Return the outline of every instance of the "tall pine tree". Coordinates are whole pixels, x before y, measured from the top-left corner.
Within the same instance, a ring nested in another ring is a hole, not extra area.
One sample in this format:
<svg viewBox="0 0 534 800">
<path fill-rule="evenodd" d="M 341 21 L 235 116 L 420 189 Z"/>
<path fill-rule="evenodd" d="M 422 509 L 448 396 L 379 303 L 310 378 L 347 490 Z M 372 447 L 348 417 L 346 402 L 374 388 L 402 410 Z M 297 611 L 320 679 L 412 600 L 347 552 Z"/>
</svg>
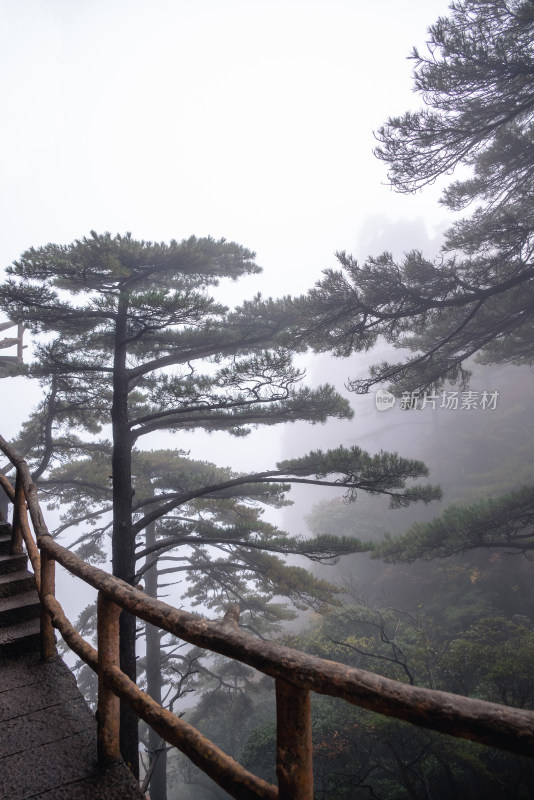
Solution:
<svg viewBox="0 0 534 800">
<path fill-rule="evenodd" d="M 405 488 L 406 480 L 426 474 L 423 464 L 384 454 L 372 458 L 356 448 L 313 453 L 262 472 L 175 489 L 162 503 L 159 496 L 152 509 L 138 508 L 132 481 L 132 451 L 140 438 L 155 431 L 224 430 L 234 435 L 244 435 L 254 426 L 304 420 L 323 423 L 330 416 L 351 417 L 350 405 L 328 385 L 313 390 L 301 385 L 303 375 L 292 363 L 292 334 L 301 324 L 298 306 L 288 298 L 277 301 L 256 299 L 231 312 L 209 292 L 221 280 L 258 272 L 251 252 L 236 244 L 206 238 L 159 244 L 93 232 L 90 236 L 66 246 L 52 244 L 25 252 L 8 270 L 9 279 L 0 289 L 0 296 L 15 321 L 25 324 L 35 334 L 45 334 L 29 373 L 44 380 L 50 389 L 41 412 L 24 433 L 38 433 L 37 445 L 43 458 L 37 472 L 50 465 L 52 458 L 79 445 L 85 451 L 99 447 L 74 440 L 73 429 L 84 429 L 94 434 L 100 426 L 112 422 L 112 557 L 114 574 L 129 582 L 135 582 L 137 538 L 153 521 L 194 499 L 225 492 L 250 483 L 297 482 L 345 486 L 350 494 L 359 488 L 389 494 L 395 504 L 434 498 L 437 492 L 431 487 Z M 135 619 L 124 613 L 121 617 L 121 667 L 135 680 Z M 121 749 L 126 761 L 137 770 L 137 721 L 124 709 L 121 722 Z M 332 551 L 331 540 L 321 543 L 321 550 Z"/>
</svg>

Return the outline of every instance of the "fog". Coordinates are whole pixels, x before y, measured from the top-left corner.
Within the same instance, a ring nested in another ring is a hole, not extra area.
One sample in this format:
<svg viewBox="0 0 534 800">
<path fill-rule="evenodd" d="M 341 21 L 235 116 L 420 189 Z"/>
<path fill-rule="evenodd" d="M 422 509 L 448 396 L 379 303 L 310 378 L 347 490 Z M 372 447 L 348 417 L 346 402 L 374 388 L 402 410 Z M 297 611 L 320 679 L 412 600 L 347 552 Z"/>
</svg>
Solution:
<svg viewBox="0 0 534 800">
<path fill-rule="evenodd" d="M 98 0 L 90 4 L 53 0 L 6 0 L 0 6 L 0 62 L 4 79 L 1 260 L 4 269 L 30 247 L 69 243 L 91 232 L 131 233 L 137 239 L 168 242 L 193 236 L 224 238 L 254 250 L 262 272 L 235 282 L 222 280 L 213 295 L 232 308 L 260 293 L 266 298 L 305 294 L 336 261 L 336 252 L 347 251 L 363 262 L 386 251 L 399 260 L 414 248 L 439 265 L 444 233 L 458 217 L 438 202 L 449 175 L 415 194 L 399 195 L 388 184 L 385 167 L 373 156 L 374 132 L 389 117 L 419 105 L 411 90 L 411 46 L 424 47 L 427 26 L 447 10 L 448 0 L 364 4 L 349 0 L 230 0 Z M 292 505 L 266 508 L 261 518 L 295 537 L 342 536 L 366 542 L 365 552 L 345 555 L 331 566 L 291 554 L 283 563 L 310 570 L 314 587 L 294 596 L 259 590 L 256 603 L 251 569 L 241 585 L 249 630 L 314 654 L 415 684 L 531 709 L 534 699 L 530 674 L 534 648 L 534 589 L 529 558 L 517 548 L 488 544 L 481 530 L 479 547 L 448 540 L 439 526 L 431 531 L 435 551 L 423 549 L 417 537 L 437 517 L 450 532 L 460 517 L 468 528 L 469 512 L 448 509 L 493 501 L 532 482 L 532 367 L 472 364 L 471 391 L 496 394 L 495 407 L 402 409 L 379 410 L 374 393 L 358 395 L 348 390 L 348 381 L 367 376 L 371 365 L 403 353 L 380 339 L 373 349 L 344 358 L 300 352 L 294 359 L 309 387 L 330 383 L 352 405 L 353 419 L 254 427 L 248 436 L 231 437 L 227 432 L 155 432 L 141 439 L 143 450 L 181 449 L 191 458 L 243 473 L 262 471 L 314 450 L 358 446 L 372 454 L 387 450 L 428 465 L 428 482 L 442 486 L 442 500 L 390 510 L 388 497 L 359 494 L 350 504 L 341 487 L 293 486 L 287 495 Z M 531 765 L 434 735 L 315 698 L 313 722 L 319 798 L 380 797 L 386 800 L 430 800 L 437 780 L 487 798 L 531 797 L 534 784 Z M 274 781 L 274 703 L 272 685 L 244 667 L 179 646 L 165 638 L 155 672 L 172 707 L 264 779 Z M 0 394 L 1 435 L 12 440 L 43 395 L 37 381 L 8 376 Z M 211 602 L 209 588 L 188 597 L 194 579 L 168 560 L 159 596 L 179 607 L 215 617 L 225 603 Z M 168 764 L 168 798 L 154 790 L 154 800 L 226 797 L 183 759 L 172 754 Z M 56 591 L 73 621 L 95 597 L 60 569 Z M 150 683 L 144 630 L 137 649 L 140 680 Z M 96 686 L 87 671 L 76 671 L 81 688 L 92 703 Z M 58 538 L 67 547 L 85 530 L 75 525 Z M 26 332 L 24 361 L 30 363 L 38 339 Z M 275 560 L 257 570 L 278 586 Z M 59 527 L 62 508 L 45 512 L 49 529 Z M 392 537 L 407 535 L 397 552 L 379 548 Z M 142 725 L 142 752 L 156 746 Z M 106 542 L 103 565 L 111 568 Z M 206 546 L 209 561 L 220 554 Z M 224 598 L 241 599 L 234 588 Z"/>
</svg>

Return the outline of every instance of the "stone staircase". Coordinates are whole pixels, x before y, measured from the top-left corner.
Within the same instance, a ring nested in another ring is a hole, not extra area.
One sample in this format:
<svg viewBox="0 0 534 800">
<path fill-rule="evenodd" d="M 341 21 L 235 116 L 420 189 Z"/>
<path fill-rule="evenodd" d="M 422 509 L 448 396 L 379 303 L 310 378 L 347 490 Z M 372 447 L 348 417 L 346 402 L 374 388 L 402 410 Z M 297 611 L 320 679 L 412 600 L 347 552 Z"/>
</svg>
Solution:
<svg viewBox="0 0 534 800">
<path fill-rule="evenodd" d="M 95 719 L 78 690 L 74 677 L 58 655 L 43 662 L 40 656 L 40 607 L 33 574 L 27 570 L 27 555 L 10 555 L 11 527 L 0 521 L 0 800 L 119 800 L 146 800 L 134 778 L 122 761 L 105 768 L 97 762 L 97 732 Z"/>
<path fill-rule="evenodd" d="M 39 649 L 40 607 L 33 574 L 27 569 L 27 558 L 25 554 L 10 555 L 11 526 L 0 521 L 0 657 Z"/>
</svg>

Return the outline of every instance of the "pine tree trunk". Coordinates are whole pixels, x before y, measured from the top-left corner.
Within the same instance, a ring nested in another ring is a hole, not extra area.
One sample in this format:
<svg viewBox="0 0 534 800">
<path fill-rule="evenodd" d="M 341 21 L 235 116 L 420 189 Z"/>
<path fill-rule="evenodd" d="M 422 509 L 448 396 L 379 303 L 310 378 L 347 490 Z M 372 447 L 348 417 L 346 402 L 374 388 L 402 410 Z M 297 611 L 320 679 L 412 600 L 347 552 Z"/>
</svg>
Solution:
<svg viewBox="0 0 534 800">
<path fill-rule="evenodd" d="M 161 704 L 162 691 L 161 678 L 161 667 L 160 630 L 147 622 L 146 627 L 146 667 L 147 693 L 157 702 Z M 156 758 L 156 762 L 150 781 L 150 794 L 151 800 L 167 800 L 166 772 L 167 768 L 167 755 L 166 744 L 156 732 L 149 728 L 149 745 L 150 763 Z M 157 598 L 158 585 L 157 561 L 145 574 L 145 592 L 152 597 Z M 146 527 L 146 544 L 148 548 L 155 543 L 155 522 Z M 154 557 L 149 555 L 147 560 Z"/>
<path fill-rule="evenodd" d="M 113 531 L 112 546 L 113 574 L 129 583 L 133 583 L 135 572 L 135 543 L 132 531 L 132 491 L 131 456 L 132 444 L 128 416 L 128 379 L 126 362 L 127 346 L 127 331 L 128 295 L 124 290 L 119 297 L 115 334 L 112 418 L 113 440 L 112 470 L 113 474 Z M 122 756 L 135 776 L 139 777 L 138 731 L 138 720 L 133 712 L 121 702 L 120 742 Z M 136 618 L 124 611 L 120 617 L 120 666 L 127 676 L 136 682 Z"/>
</svg>

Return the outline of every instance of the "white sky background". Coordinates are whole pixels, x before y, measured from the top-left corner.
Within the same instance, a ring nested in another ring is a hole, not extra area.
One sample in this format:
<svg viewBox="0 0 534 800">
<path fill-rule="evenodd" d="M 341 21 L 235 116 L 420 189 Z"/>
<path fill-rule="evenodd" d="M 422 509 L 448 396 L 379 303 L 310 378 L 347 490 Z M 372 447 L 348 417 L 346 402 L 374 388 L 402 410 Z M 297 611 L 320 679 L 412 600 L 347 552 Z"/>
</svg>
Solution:
<svg viewBox="0 0 534 800">
<path fill-rule="evenodd" d="M 448 5 L 442 0 L 384 0 L 373 5 L 355 0 L 257 0 L 226 2 L 214 0 L 0 0 L 0 58 L 2 89 L 0 211 L 3 233 L 0 242 L 0 266 L 8 264 L 27 248 L 51 242 L 67 243 L 91 231 L 132 232 L 135 237 L 162 241 L 191 235 L 225 237 L 255 250 L 264 274 L 245 279 L 229 295 L 230 303 L 260 291 L 273 296 L 307 290 L 324 268 L 335 264 L 334 252 L 345 248 L 361 257 L 393 247 L 391 222 L 409 222 L 414 234 L 442 226 L 446 213 L 437 206 L 435 189 L 413 197 L 398 196 L 387 187 L 384 166 L 372 156 L 373 132 L 388 117 L 418 103 L 411 93 L 411 64 L 406 57 L 414 44 L 423 45 L 427 28 Z M 24 382 L 16 379 L 11 396 L 1 400 L 2 432 L 8 438 L 33 406 L 35 395 Z M 421 243 L 404 235 L 401 250 Z"/>
<path fill-rule="evenodd" d="M 0 5 L 0 60 L 3 80 L 2 171 L 3 259 L 9 262 L 27 247 L 53 241 L 68 242 L 93 228 L 158 240 L 195 235 L 225 236 L 255 249 L 266 273 L 260 284 L 268 290 L 298 291 L 308 287 L 338 248 L 354 248 L 360 224 L 375 211 L 406 218 L 431 211 L 428 195 L 408 199 L 393 195 L 385 185 L 385 168 L 372 157 L 373 129 L 412 103 L 408 53 L 412 44 L 423 44 L 427 25 L 446 9 L 445 2 L 382 2 L 372 7 L 357 0 L 213 2 L 205 0 L 109 0 L 83 3 L 70 0 L 4 0 Z"/>
<path fill-rule="evenodd" d="M 424 48 L 426 28 L 448 9 L 446 0 L 384 0 L 373 4 L 356 0 L 233 0 L 92 0 L 0 0 L 0 58 L 2 102 L 0 197 L 0 266 L 8 264 L 27 248 L 51 242 L 68 243 L 93 229 L 161 241 L 208 235 L 236 241 L 256 251 L 265 273 L 245 279 L 228 294 L 230 304 L 259 292 L 274 296 L 307 290 L 325 267 L 335 266 L 334 251 L 346 249 L 361 258 L 388 248 L 399 252 L 424 245 L 446 224 L 446 212 L 435 203 L 439 193 L 435 187 L 413 197 L 397 196 L 387 187 L 385 167 L 372 156 L 373 133 L 388 117 L 420 104 L 411 92 L 411 64 L 406 58 L 414 44 Z M 223 434 L 153 439 L 149 446 L 192 447 L 192 455 L 239 469 L 269 468 L 280 456 L 282 437 L 270 429 L 238 442 Z M 7 379 L 0 398 L 1 434 L 10 439 L 38 399 L 38 390 L 21 379 Z"/>
</svg>

